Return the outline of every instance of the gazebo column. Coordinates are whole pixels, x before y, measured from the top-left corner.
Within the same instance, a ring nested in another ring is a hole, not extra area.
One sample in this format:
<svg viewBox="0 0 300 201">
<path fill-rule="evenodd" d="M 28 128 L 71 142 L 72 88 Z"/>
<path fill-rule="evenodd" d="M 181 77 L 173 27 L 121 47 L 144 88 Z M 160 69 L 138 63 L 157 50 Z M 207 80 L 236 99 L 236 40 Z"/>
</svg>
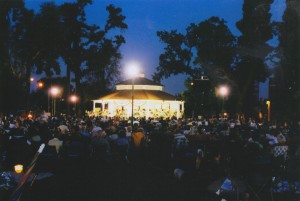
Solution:
<svg viewBox="0 0 300 201">
<path fill-rule="evenodd" d="M 184 101 L 181 101 L 182 114 L 183 113 L 184 115 Z"/>
<path fill-rule="evenodd" d="M 113 101 L 109 101 L 109 106 L 108 106 L 110 114 L 110 116 L 115 116 L 116 114 L 116 106 Z"/>
<path fill-rule="evenodd" d="M 176 110 L 176 114 L 177 112 L 176 116 L 177 120 L 180 116 L 180 102 L 179 101 L 175 101 L 177 102 L 176 106 L 177 104 Z"/>
<path fill-rule="evenodd" d="M 105 105 L 104 101 L 102 101 L 101 108 L 101 112 L 105 111 L 104 110 L 104 105 Z"/>
<path fill-rule="evenodd" d="M 149 101 L 147 101 L 146 106 L 145 110 L 146 108 L 146 120 L 149 119 L 150 115 L 149 108 L 149 104 L 151 104 L 151 102 Z"/>
<path fill-rule="evenodd" d="M 96 108 L 95 109 L 96 101 L 94 99 L 93 104 L 93 112 L 95 112 Z"/>
</svg>

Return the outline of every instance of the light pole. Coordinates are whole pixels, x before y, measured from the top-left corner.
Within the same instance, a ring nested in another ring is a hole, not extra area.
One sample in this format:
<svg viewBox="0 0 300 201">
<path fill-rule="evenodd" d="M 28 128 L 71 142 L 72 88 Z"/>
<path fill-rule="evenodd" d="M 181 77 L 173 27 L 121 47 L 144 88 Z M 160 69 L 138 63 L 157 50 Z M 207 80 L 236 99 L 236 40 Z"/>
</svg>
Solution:
<svg viewBox="0 0 300 201">
<path fill-rule="evenodd" d="M 32 94 L 31 93 L 32 87 L 31 86 L 35 79 L 33 78 L 35 77 L 30 77 L 29 81 L 30 79 L 29 86 L 29 92 L 27 100 L 27 108 L 31 108 L 32 105 L 31 104 Z"/>
<path fill-rule="evenodd" d="M 134 84 L 135 78 L 139 73 L 139 65 L 136 63 L 132 63 L 128 65 L 128 67 L 127 72 L 129 76 L 132 80 L 131 79 L 132 83 L 131 98 L 131 125 L 133 129 L 134 113 Z"/>
<path fill-rule="evenodd" d="M 50 101 L 49 99 L 50 95 L 49 97 L 50 90 L 48 90 L 47 93 L 47 111 L 49 114 L 49 103 Z M 44 82 L 42 81 L 38 81 L 37 84 L 38 89 L 40 89 L 44 88 Z"/>
<path fill-rule="evenodd" d="M 224 102 L 225 96 L 228 96 L 229 92 L 229 87 L 225 85 L 221 85 L 223 86 L 220 86 L 218 92 L 221 97 L 222 97 L 222 112 L 221 110 L 222 114 L 223 116 L 224 110 Z"/>
<path fill-rule="evenodd" d="M 131 99 L 132 104 L 132 108 L 130 109 L 132 109 L 131 114 L 131 125 L 133 129 L 134 114 L 134 77 L 132 77 L 132 90 L 131 94 L 132 100 Z"/>
<path fill-rule="evenodd" d="M 71 101 L 74 105 L 74 108 L 73 108 L 75 115 L 76 113 L 76 104 L 78 100 L 79 99 L 77 95 L 74 94 L 70 96 L 70 103 Z"/>
<path fill-rule="evenodd" d="M 60 92 L 60 89 L 59 88 L 54 86 L 55 87 L 51 87 L 50 89 L 50 93 L 52 98 L 52 116 L 55 116 L 56 112 L 56 98 Z"/>
<path fill-rule="evenodd" d="M 266 100 L 267 110 L 268 116 L 267 117 L 267 121 L 270 122 L 270 106 L 271 102 L 268 100 L 267 102 Z"/>
</svg>

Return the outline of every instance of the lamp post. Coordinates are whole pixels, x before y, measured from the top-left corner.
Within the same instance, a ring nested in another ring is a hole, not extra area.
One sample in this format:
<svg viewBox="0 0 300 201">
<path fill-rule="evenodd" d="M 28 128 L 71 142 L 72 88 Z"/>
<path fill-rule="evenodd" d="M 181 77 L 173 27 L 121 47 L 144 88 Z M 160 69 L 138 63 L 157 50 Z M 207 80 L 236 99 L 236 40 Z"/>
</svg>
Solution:
<svg viewBox="0 0 300 201">
<path fill-rule="evenodd" d="M 139 68 L 137 63 L 132 63 L 128 65 L 128 69 L 127 69 L 128 71 L 127 72 L 130 77 L 132 82 L 131 99 L 131 125 L 133 129 L 134 113 L 134 84 L 135 78 L 138 74 L 139 72 Z"/>
<path fill-rule="evenodd" d="M 229 92 L 229 87 L 225 85 L 221 85 L 223 86 L 220 86 L 218 92 L 219 94 L 222 98 L 222 111 L 221 111 L 223 115 L 224 111 L 224 102 L 225 96 L 228 96 Z"/>
<path fill-rule="evenodd" d="M 134 114 L 134 77 L 132 77 L 132 90 L 131 95 L 132 99 L 131 103 L 132 101 L 132 107 L 131 110 L 132 108 L 131 113 L 131 125 L 133 129 Z"/>
<path fill-rule="evenodd" d="M 31 108 L 32 94 L 31 95 L 32 87 L 33 86 L 31 86 L 35 79 L 33 78 L 35 77 L 30 77 L 29 82 L 29 93 L 27 99 L 27 108 Z"/>
<path fill-rule="evenodd" d="M 60 89 L 59 88 L 54 86 L 55 87 L 51 87 L 50 89 L 50 93 L 52 98 L 52 112 L 53 116 L 55 116 L 56 110 L 56 98 L 60 92 Z"/>
<path fill-rule="evenodd" d="M 49 114 L 49 109 L 50 95 L 49 96 L 50 90 L 48 90 L 47 95 L 47 111 Z M 42 81 L 38 81 L 37 84 L 37 88 L 40 89 L 44 88 L 44 82 Z"/>
<path fill-rule="evenodd" d="M 267 115 L 268 113 L 267 117 L 267 121 L 270 122 L 270 104 L 271 104 L 269 100 L 267 102 L 266 100 L 267 110 Z"/>
<path fill-rule="evenodd" d="M 77 95 L 74 94 L 70 96 L 70 102 L 74 104 L 74 108 L 73 109 L 76 115 L 76 104 L 78 100 L 79 99 Z"/>
</svg>

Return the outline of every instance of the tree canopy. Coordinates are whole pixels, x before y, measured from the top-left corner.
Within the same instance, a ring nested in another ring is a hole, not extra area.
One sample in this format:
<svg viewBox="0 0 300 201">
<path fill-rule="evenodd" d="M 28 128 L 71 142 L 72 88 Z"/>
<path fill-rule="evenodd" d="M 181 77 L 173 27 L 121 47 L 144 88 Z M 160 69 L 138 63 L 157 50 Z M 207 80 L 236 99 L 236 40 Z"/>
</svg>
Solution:
<svg viewBox="0 0 300 201">
<path fill-rule="evenodd" d="M 278 119 L 284 120 L 288 120 L 290 117 L 294 120 L 299 120 L 300 112 L 300 70 L 299 72 L 300 64 L 300 12 L 299 14 L 300 6 L 300 1 L 288 0 L 286 2 L 286 9 L 283 16 L 283 22 L 276 22 L 279 40 L 279 44 L 276 50 L 279 58 L 280 59 L 277 66 L 274 69 L 274 74 L 271 80 L 271 86 L 270 93 L 274 98 L 272 102 L 272 106 L 274 109 L 273 115 Z"/>
<path fill-rule="evenodd" d="M 103 92 L 118 76 L 119 62 L 121 58 L 121 54 L 119 51 L 120 46 L 125 43 L 125 39 L 122 35 L 121 30 L 126 30 L 125 16 L 122 15 L 122 9 L 118 8 L 113 5 L 108 5 L 106 9 L 108 13 L 105 26 L 101 28 L 97 25 L 91 25 L 87 24 L 85 16 L 85 7 L 92 4 L 92 0 L 79 0 L 69 3 L 65 3 L 59 6 L 51 2 L 42 3 L 38 12 L 25 8 L 24 1 L 20 0 L 12 1 L 8 0 L 0 1 L 1 16 L 0 23 L 1 28 L 0 35 L 0 62 L 1 92 L 6 90 L 3 86 L 14 85 L 23 93 L 12 92 L 9 99 L 18 100 L 19 95 L 24 94 L 24 97 L 29 97 L 30 89 L 30 78 L 33 73 L 40 74 L 45 73 L 46 76 L 60 75 L 62 67 L 66 64 L 67 72 L 67 80 L 71 81 L 71 71 L 75 76 L 75 84 L 79 94 L 84 85 L 92 86 L 96 84 L 95 80 L 106 83 L 97 87 Z M 7 107 L 10 103 L 3 103 L 8 98 L 2 96 L 0 111 L 10 111 L 11 108 Z M 27 105 L 20 102 L 12 106 L 15 108 L 25 107 Z M 68 96 L 70 94 L 70 90 L 66 88 Z M 14 79 L 6 79 L 11 76 Z M 94 76 L 95 79 L 89 79 Z M 14 83 L 10 80 L 16 80 Z"/>
<path fill-rule="evenodd" d="M 255 0 L 244 0 L 242 19 L 235 24 L 241 33 L 238 37 L 233 35 L 226 24 L 225 20 L 217 17 L 212 17 L 199 23 L 198 25 L 193 23 L 188 26 L 185 34 L 179 33 L 175 30 L 169 32 L 165 31 L 156 32 L 159 38 L 166 45 L 164 53 L 160 54 L 159 64 L 153 76 L 154 80 L 160 80 L 164 78 L 181 73 L 189 75 L 192 80 L 203 75 L 207 76 L 212 84 L 212 89 L 217 87 L 221 84 L 226 84 L 231 88 L 230 99 L 232 113 L 242 113 L 251 116 L 258 112 L 258 83 L 265 81 L 270 74 L 267 64 L 267 59 L 274 49 L 267 42 L 273 38 L 274 33 L 271 18 L 270 7 L 274 0 L 265 0 L 261 1 Z"/>
<path fill-rule="evenodd" d="M 156 32 L 162 42 L 166 43 L 165 52 L 160 55 L 159 65 L 157 68 L 153 78 L 158 81 L 163 78 L 167 78 L 173 74 L 174 75 L 181 73 L 184 73 L 192 76 L 199 73 L 199 71 L 208 75 L 210 79 L 215 81 L 217 83 L 231 76 L 231 70 L 230 66 L 233 59 L 235 43 L 235 38 L 227 26 L 225 21 L 216 17 L 212 17 L 209 19 L 201 22 L 197 25 L 193 23 L 186 29 L 186 34 L 184 35 L 179 33 L 175 30 L 169 32 L 163 31 Z"/>
</svg>

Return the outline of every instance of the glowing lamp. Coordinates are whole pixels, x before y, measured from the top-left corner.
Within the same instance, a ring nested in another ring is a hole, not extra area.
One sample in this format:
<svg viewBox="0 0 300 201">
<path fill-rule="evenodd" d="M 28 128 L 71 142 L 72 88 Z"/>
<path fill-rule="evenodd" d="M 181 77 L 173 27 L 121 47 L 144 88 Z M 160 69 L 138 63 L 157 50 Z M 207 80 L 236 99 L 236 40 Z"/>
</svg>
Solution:
<svg viewBox="0 0 300 201">
<path fill-rule="evenodd" d="M 57 96 L 59 93 L 59 89 L 56 87 L 52 87 L 50 90 L 51 95 L 53 96 Z"/>
<path fill-rule="evenodd" d="M 70 95 L 70 100 L 72 103 L 76 103 L 78 101 L 78 97 L 76 95 L 72 95 L 71 97 Z"/>
<path fill-rule="evenodd" d="M 263 117 L 263 116 L 262 112 L 259 112 L 259 119 L 262 119 Z"/>
<path fill-rule="evenodd" d="M 40 87 L 40 89 L 44 87 L 44 83 L 43 82 L 39 82 L 37 83 L 38 87 L 39 89 Z"/>
<path fill-rule="evenodd" d="M 219 88 L 219 92 L 221 96 L 227 96 L 229 92 L 229 88 L 226 86 L 222 86 Z"/>
<path fill-rule="evenodd" d="M 270 106 L 271 102 L 269 100 L 267 101 L 266 102 L 268 114 L 267 119 L 268 117 L 268 122 L 270 122 L 271 112 L 271 104 Z"/>
<path fill-rule="evenodd" d="M 33 82 L 34 80 L 33 76 L 32 78 L 31 76 L 30 81 Z"/>
<path fill-rule="evenodd" d="M 18 164 L 14 166 L 14 171 L 19 174 L 23 172 L 23 165 L 19 164 Z"/>
<path fill-rule="evenodd" d="M 226 98 L 229 94 L 229 87 L 225 85 L 221 85 L 223 86 L 218 87 L 217 92 L 216 94 L 222 97 L 222 110 L 221 110 L 223 113 L 224 109 L 224 102 L 225 96 Z"/>
<path fill-rule="evenodd" d="M 128 64 L 127 67 L 127 75 L 131 78 L 135 78 L 139 73 L 139 64 L 135 62 L 132 62 Z"/>
<path fill-rule="evenodd" d="M 28 114 L 27 118 L 28 117 L 30 119 L 32 119 L 33 115 L 32 117 L 32 114 Z"/>
</svg>

